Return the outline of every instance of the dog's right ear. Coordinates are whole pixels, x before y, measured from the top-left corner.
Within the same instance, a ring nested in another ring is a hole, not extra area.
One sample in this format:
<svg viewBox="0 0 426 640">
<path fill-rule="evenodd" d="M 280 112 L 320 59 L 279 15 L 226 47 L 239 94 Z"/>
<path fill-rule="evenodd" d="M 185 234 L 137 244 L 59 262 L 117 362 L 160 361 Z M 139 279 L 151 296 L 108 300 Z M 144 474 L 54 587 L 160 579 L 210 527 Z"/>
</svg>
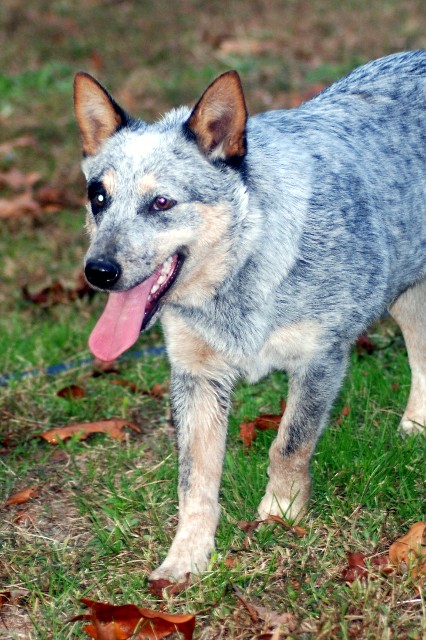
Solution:
<svg viewBox="0 0 426 640">
<path fill-rule="evenodd" d="M 92 155 L 96 153 L 104 141 L 120 128 L 126 124 L 130 119 L 124 110 L 117 104 L 106 90 L 91 76 L 84 72 L 77 72 L 74 81 L 74 103 L 76 116 L 82 138 L 83 154 Z"/>
</svg>

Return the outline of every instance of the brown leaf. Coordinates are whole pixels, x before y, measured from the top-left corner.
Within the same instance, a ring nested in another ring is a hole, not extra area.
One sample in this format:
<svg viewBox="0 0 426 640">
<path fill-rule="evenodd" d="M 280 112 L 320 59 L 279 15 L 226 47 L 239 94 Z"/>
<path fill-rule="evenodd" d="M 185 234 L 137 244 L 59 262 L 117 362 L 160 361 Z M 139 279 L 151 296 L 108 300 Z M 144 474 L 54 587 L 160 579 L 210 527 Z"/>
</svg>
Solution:
<svg viewBox="0 0 426 640">
<path fill-rule="evenodd" d="M 168 386 L 157 383 L 153 385 L 149 392 L 149 395 L 155 398 L 162 398 L 167 391 L 167 387 Z"/>
<path fill-rule="evenodd" d="M 343 581 L 352 583 L 357 579 L 366 578 L 368 574 L 368 570 L 364 562 L 367 555 L 359 552 L 347 553 L 348 566 L 344 569 L 342 573 L 342 578 L 345 580 Z"/>
<path fill-rule="evenodd" d="M 116 385 L 127 388 L 133 392 L 136 393 L 138 389 L 137 385 L 135 382 L 122 379 L 115 378 L 109 380 L 110 383 Z"/>
<path fill-rule="evenodd" d="M 0 172 L 0 187 L 7 187 L 13 190 L 27 190 L 33 186 L 40 178 L 40 174 L 35 172 L 24 174 L 16 168 L 13 168 L 8 171 L 4 172 Z"/>
<path fill-rule="evenodd" d="M 90 613 L 74 617 L 71 621 L 84 620 L 89 622 L 84 628 L 90 637 L 100 640 L 126 640 L 130 638 L 137 640 L 153 639 L 158 640 L 177 632 L 181 633 L 186 640 L 192 640 L 195 624 L 195 616 L 191 614 L 168 614 L 149 609 L 142 608 L 129 604 L 119 606 L 96 602 L 85 598 L 81 602 L 90 609 Z"/>
<path fill-rule="evenodd" d="M 59 441 L 63 441 L 75 435 L 78 435 L 78 439 L 82 440 L 94 433 L 103 433 L 108 435 L 117 440 L 121 440 L 125 437 L 122 430 L 126 426 L 139 433 L 141 432 L 138 426 L 128 420 L 114 419 L 85 423 L 82 423 L 55 428 L 38 435 L 51 444 L 58 444 Z"/>
<path fill-rule="evenodd" d="M 270 515 L 267 519 L 262 522 L 269 523 L 275 523 L 279 524 L 299 538 L 303 537 L 307 534 L 307 530 L 299 526 L 292 525 L 285 521 L 282 517 L 274 515 Z"/>
<path fill-rule="evenodd" d="M 247 521 L 238 521 L 238 526 L 241 530 L 245 532 L 249 538 L 252 537 L 254 532 L 262 522 L 261 520 Z"/>
<path fill-rule="evenodd" d="M 58 187 L 50 185 L 44 185 L 38 189 L 35 195 L 36 200 L 40 204 L 44 211 L 49 211 L 53 212 L 58 211 L 64 208 L 78 208 L 83 204 L 83 200 L 75 195 L 73 192 L 63 187 Z"/>
<path fill-rule="evenodd" d="M 270 429 L 274 430 L 278 429 L 281 421 L 282 415 L 270 414 L 264 414 L 255 418 L 254 423 L 256 428 L 262 431 Z"/>
<path fill-rule="evenodd" d="M 24 135 L 17 138 L 7 141 L 3 142 L 0 146 L 0 154 L 5 155 L 12 153 L 14 149 L 19 148 L 35 146 L 36 144 L 36 139 L 31 135 Z"/>
<path fill-rule="evenodd" d="M 233 586 L 234 591 L 240 601 L 247 610 L 253 623 L 257 623 L 261 619 L 273 633 L 276 627 L 286 626 L 289 632 L 292 632 L 296 629 L 297 625 L 295 617 L 291 613 L 285 612 L 278 612 L 255 604 L 244 598 L 237 588 Z"/>
<path fill-rule="evenodd" d="M 239 437 L 243 442 L 245 447 L 250 447 L 253 441 L 256 437 L 255 424 L 254 422 L 249 422 L 247 423 L 240 423 L 239 428 Z"/>
<path fill-rule="evenodd" d="M 362 355 L 364 352 L 370 355 L 376 350 L 376 347 L 367 335 L 363 335 L 358 338 L 356 346 L 356 350 L 358 355 Z"/>
<path fill-rule="evenodd" d="M 382 573 L 387 574 L 393 571 L 389 564 L 389 556 L 385 555 L 375 555 L 371 556 L 359 552 L 347 553 L 348 565 L 342 572 L 342 577 L 345 582 L 351 583 L 358 579 L 365 579 L 371 576 L 371 569 L 366 565 L 365 560 L 368 560 L 372 570 L 375 566 Z"/>
<path fill-rule="evenodd" d="M 116 360 L 110 361 L 103 361 L 95 358 L 93 362 L 93 371 L 92 376 L 96 378 L 100 376 L 105 373 L 110 374 L 108 373 L 120 374 L 119 366 Z"/>
<path fill-rule="evenodd" d="M 70 299 L 63 285 L 59 280 L 54 280 L 51 285 L 40 290 L 32 294 L 29 291 L 26 285 L 22 287 L 22 293 L 25 300 L 41 307 L 46 308 L 50 307 L 56 304 L 62 303 Z"/>
<path fill-rule="evenodd" d="M 17 605 L 20 601 L 28 596 L 29 591 L 26 589 L 12 589 L 4 592 L 0 592 L 0 608 L 7 604 Z"/>
<path fill-rule="evenodd" d="M 40 491 L 40 485 L 36 484 L 30 486 L 25 489 L 10 496 L 6 502 L 5 506 L 9 506 L 13 505 L 24 504 L 28 502 L 32 498 L 38 495 Z"/>
<path fill-rule="evenodd" d="M 26 216 L 35 216 L 41 213 L 41 208 L 30 193 L 23 193 L 5 200 L 5 198 L 0 199 L 0 219 L 20 218 Z"/>
<path fill-rule="evenodd" d="M 73 384 L 62 388 L 55 394 L 59 397 L 69 399 L 80 398 L 85 397 L 86 393 L 84 388 Z"/>
<path fill-rule="evenodd" d="M 28 509 L 20 509 L 17 513 L 13 521 L 15 525 L 21 524 L 33 522 L 34 518 L 33 516 Z"/>
<path fill-rule="evenodd" d="M 185 581 L 181 582 L 173 582 L 169 580 L 165 579 L 150 580 L 149 585 L 149 591 L 155 596 L 159 598 L 164 598 L 163 590 L 166 589 L 168 595 L 174 595 L 183 591 L 187 589 L 190 584 L 190 572 L 186 576 Z"/>
<path fill-rule="evenodd" d="M 411 577 L 416 579 L 426 574 L 426 522 L 421 521 L 412 525 L 406 534 L 398 539 L 390 546 L 389 555 L 391 563 L 398 566 L 404 563 L 411 567 Z"/>
</svg>

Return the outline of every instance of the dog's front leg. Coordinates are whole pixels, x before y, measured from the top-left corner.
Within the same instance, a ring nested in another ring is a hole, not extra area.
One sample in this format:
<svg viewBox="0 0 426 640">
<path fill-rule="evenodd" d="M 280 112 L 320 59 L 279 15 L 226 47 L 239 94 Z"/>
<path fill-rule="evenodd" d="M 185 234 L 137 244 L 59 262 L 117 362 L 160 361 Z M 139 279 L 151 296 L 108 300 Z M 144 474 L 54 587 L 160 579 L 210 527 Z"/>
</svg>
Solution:
<svg viewBox="0 0 426 640">
<path fill-rule="evenodd" d="M 287 405 L 279 428 L 278 435 L 271 447 L 269 455 L 270 463 L 268 470 L 269 480 L 265 495 L 259 506 L 259 514 L 262 519 L 270 515 L 284 515 L 293 520 L 300 518 L 304 513 L 309 496 L 311 483 L 309 465 L 318 438 L 327 421 L 330 409 L 339 389 L 346 367 L 347 351 L 336 346 L 335 350 L 320 354 L 310 363 L 290 372 L 290 380 Z"/>
<path fill-rule="evenodd" d="M 232 383 L 231 377 L 223 372 L 210 378 L 200 372 L 192 373 L 181 369 L 173 368 L 171 382 L 171 398 L 179 452 L 179 521 L 176 535 L 166 558 L 160 567 L 150 575 L 151 581 L 162 578 L 183 581 L 188 573 L 197 573 L 205 570 L 211 553 L 214 547 L 214 538 L 219 516 L 218 496 L 226 441 L 227 424 Z"/>
</svg>

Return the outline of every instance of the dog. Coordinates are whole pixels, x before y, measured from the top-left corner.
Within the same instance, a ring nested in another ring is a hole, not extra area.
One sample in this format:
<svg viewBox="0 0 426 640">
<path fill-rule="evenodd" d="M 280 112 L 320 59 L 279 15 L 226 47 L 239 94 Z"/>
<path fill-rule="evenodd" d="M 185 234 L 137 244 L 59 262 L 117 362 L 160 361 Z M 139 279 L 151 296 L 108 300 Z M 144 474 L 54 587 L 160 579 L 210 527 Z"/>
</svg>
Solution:
<svg viewBox="0 0 426 640">
<path fill-rule="evenodd" d="M 426 407 L 426 50 L 386 56 L 358 68 L 297 109 L 264 112 L 249 118 L 238 72 L 226 72 L 214 80 L 192 109 L 182 107 L 171 111 L 151 125 L 128 115 L 93 77 L 81 71 L 75 77 L 75 110 L 82 138 L 83 168 L 88 187 L 87 227 L 92 241 L 85 259 L 85 276 L 93 288 L 110 293 L 106 307 L 88 342 L 92 351 L 100 360 L 112 360 L 134 344 L 140 333 L 161 318 L 171 370 L 171 401 L 179 454 L 179 524 L 166 560 L 151 575 L 151 579 L 182 581 L 190 573 L 200 573 L 208 566 L 219 516 L 218 498 L 232 387 L 241 376 L 253 382 L 279 368 L 289 374 L 288 404 L 269 455 L 268 484 L 259 508 L 261 519 L 272 513 L 296 520 L 304 513 L 310 490 L 309 462 L 344 377 L 351 345 L 364 330 L 387 309 L 403 331 L 412 372 L 412 387 L 400 427 L 405 434 L 425 430 Z"/>
</svg>

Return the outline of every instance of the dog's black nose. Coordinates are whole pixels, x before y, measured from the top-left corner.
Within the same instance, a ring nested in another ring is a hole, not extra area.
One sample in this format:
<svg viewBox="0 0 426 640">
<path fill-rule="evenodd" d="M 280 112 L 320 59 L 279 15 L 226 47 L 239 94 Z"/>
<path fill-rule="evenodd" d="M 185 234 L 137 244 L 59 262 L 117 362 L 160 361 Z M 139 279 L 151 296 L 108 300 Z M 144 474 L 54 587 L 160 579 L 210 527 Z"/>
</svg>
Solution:
<svg viewBox="0 0 426 640">
<path fill-rule="evenodd" d="M 100 260 L 91 260 L 86 263 L 85 270 L 85 275 L 87 280 L 90 284 L 99 288 L 108 288 L 117 282 L 121 274 L 121 268 L 117 262 L 110 260 Z"/>
</svg>

